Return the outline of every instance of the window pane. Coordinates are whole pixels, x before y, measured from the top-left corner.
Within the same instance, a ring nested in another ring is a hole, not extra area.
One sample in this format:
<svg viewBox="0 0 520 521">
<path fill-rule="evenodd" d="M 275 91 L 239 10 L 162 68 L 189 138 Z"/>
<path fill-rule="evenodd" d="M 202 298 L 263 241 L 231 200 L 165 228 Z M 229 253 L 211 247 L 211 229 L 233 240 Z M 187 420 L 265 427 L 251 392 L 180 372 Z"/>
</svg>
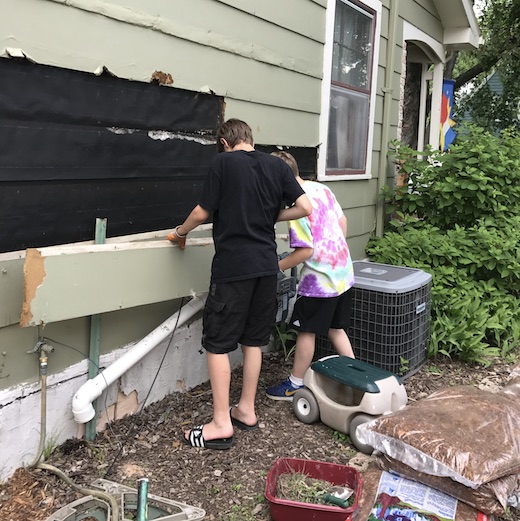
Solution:
<svg viewBox="0 0 520 521">
<path fill-rule="evenodd" d="M 370 84 L 372 41 L 372 26 L 373 18 L 367 13 L 363 13 L 352 6 L 338 0 L 336 7 L 332 77 L 333 81 L 368 90 Z"/>
<path fill-rule="evenodd" d="M 369 98 L 367 94 L 346 90 L 332 85 L 331 92 L 329 126 L 327 160 L 327 170 L 333 174 L 332 169 L 345 170 L 365 170 L 367 135 L 369 111 Z"/>
</svg>

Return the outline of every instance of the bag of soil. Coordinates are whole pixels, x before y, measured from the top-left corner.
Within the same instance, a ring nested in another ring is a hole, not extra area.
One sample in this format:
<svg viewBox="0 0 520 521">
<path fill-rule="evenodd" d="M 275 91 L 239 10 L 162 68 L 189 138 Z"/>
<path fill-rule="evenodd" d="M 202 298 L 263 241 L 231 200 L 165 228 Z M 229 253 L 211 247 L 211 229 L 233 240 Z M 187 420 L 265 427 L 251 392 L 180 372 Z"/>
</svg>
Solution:
<svg viewBox="0 0 520 521">
<path fill-rule="evenodd" d="M 449 478 L 436 476 L 419 472 L 403 463 L 383 454 L 377 454 L 376 461 L 381 470 L 395 472 L 404 477 L 424 484 L 453 496 L 474 508 L 488 515 L 506 516 L 508 499 L 520 485 L 520 474 L 513 474 L 493 480 L 474 489 L 469 488 Z"/>
<path fill-rule="evenodd" d="M 520 399 L 520 363 L 512 369 L 509 380 L 505 386 L 498 393 L 503 393 L 512 397 Z"/>
<path fill-rule="evenodd" d="M 436 392 L 425 399 L 414 403 L 399 411 L 376 419 L 359 427 L 357 433 L 361 441 L 370 445 L 378 451 L 422 473 L 449 478 L 473 489 L 493 480 L 520 472 L 520 412 L 519 399 L 510 393 L 494 393 L 467 386 L 459 386 Z"/>
</svg>

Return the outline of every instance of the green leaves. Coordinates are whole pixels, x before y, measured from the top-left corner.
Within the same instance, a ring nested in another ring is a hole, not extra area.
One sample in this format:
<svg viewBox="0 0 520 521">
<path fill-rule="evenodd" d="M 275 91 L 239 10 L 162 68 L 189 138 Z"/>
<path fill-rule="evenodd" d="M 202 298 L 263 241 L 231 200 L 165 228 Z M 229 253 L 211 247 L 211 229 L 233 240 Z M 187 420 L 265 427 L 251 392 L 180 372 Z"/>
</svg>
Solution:
<svg viewBox="0 0 520 521">
<path fill-rule="evenodd" d="M 385 191 L 385 199 L 391 206 L 392 212 L 397 210 L 423 220 L 427 217 L 428 223 L 445 230 L 453 227 L 454 223 L 464 227 L 472 226 L 476 220 L 490 216 L 495 217 L 500 214 L 506 217 L 518 214 L 520 203 L 520 137 L 512 132 L 504 132 L 499 138 L 475 127 L 469 127 L 464 131 L 460 130 L 459 135 L 449 154 L 428 150 L 421 156 L 411 149 L 396 142 L 392 142 L 390 155 L 394 158 L 399 167 L 399 174 L 408 180 L 408 184 L 392 192 Z"/>
<path fill-rule="evenodd" d="M 448 154 L 427 150 L 422 156 L 397 142 L 393 142 L 391 153 L 399 166 L 399 173 L 407 177 L 409 184 L 392 192 L 387 186 L 383 195 L 393 215 L 382 238 L 370 238 L 366 251 L 372 260 L 393 265 L 418 268 L 433 274 L 431 336 L 428 354 L 457 357 L 467 361 L 485 364 L 490 356 L 505 356 L 520 346 L 520 136 L 513 132 L 504 132 L 499 138 L 471 126 Z"/>
<path fill-rule="evenodd" d="M 484 41 L 477 50 L 458 52 L 454 73 L 456 77 L 456 89 L 471 79 L 475 86 L 470 96 L 458 96 L 455 120 L 459 121 L 462 115 L 469 111 L 474 123 L 492 132 L 511 127 L 520 128 L 520 120 L 518 116 L 518 104 L 520 100 L 520 89 L 518 79 L 520 72 L 520 3 L 516 0 L 495 0 L 485 3 L 485 9 L 479 23 Z M 501 84 L 497 84 L 494 74 L 498 75 Z"/>
<path fill-rule="evenodd" d="M 277 338 L 279 344 L 282 348 L 284 353 L 284 359 L 287 361 L 294 353 L 295 349 L 295 345 L 297 337 L 297 331 L 290 327 L 290 325 L 286 322 L 281 322 L 280 324 L 275 326 L 276 333 L 275 342 Z"/>
</svg>

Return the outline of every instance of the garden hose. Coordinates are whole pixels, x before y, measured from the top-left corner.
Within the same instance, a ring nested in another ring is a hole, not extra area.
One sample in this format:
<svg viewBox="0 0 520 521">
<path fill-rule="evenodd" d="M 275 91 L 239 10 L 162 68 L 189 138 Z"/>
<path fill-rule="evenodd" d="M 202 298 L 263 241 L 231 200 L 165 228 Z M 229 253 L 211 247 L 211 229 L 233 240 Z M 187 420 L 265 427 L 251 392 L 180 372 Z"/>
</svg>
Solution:
<svg viewBox="0 0 520 521">
<path fill-rule="evenodd" d="M 44 452 L 46 433 L 46 424 L 47 420 L 46 416 L 47 404 L 47 362 L 48 360 L 46 352 L 52 352 L 52 348 L 40 341 L 36 347 L 40 351 L 39 362 L 39 367 L 41 383 L 41 406 L 40 437 L 39 444 L 36 455 L 33 461 L 29 466 L 31 468 L 37 468 L 51 472 L 58 476 L 75 490 L 84 495 L 90 495 L 106 501 L 111 506 L 112 515 L 111 519 L 106 521 L 119 521 L 119 506 L 115 497 L 107 493 L 101 491 L 81 487 L 75 484 L 64 472 L 57 468 L 42 461 Z"/>
<path fill-rule="evenodd" d="M 37 467 L 38 468 L 51 472 L 58 476 L 75 490 L 84 495 L 90 495 L 103 500 L 110 504 L 112 512 L 112 516 L 110 520 L 106 521 L 119 521 L 119 506 L 115 497 L 110 494 L 97 490 L 80 487 L 76 484 L 62 471 L 56 467 L 53 466 L 46 463 L 40 462 Z"/>
</svg>

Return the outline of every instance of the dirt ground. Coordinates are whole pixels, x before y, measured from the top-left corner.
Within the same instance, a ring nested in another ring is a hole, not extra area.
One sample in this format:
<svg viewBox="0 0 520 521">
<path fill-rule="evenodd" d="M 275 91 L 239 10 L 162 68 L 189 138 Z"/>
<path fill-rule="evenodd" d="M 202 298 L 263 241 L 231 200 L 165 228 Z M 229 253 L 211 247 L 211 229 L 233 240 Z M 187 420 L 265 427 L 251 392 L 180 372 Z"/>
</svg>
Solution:
<svg viewBox="0 0 520 521">
<path fill-rule="evenodd" d="M 351 465 L 363 472 L 370 457 L 356 453 L 346 438 L 320 423 L 309 425 L 298 422 L 289 403 L 272 401 L 264 395 L 264 388 L 286 377 L 290 368 L 276 352 L 265 355 L 257 402 L 260 429 L 253 431 L 235 431 L 235 444 L 230 450 L 224 451 L 190 448 L 180 442 L 181 433 L 186 427 L 206 422 L 211 418 L 211 393 L 207 383 L 183 394 L 175 393 L 148 407 L 141 413 L 116 422 L 89 444 L 80 440 L 71 440 L 56 448 L 46 462 L 58 468 L 80 487 L 90 487 L 94 480 L 102 478 L 135 488 L 138 478 L 149 478 L 148 493 L 204 509 L 208 521 L 270 521 L 269 508 L 264 498 L 266 475 L 278 457 L 295 457 Z M 68 503 L 83 496 L 56 475 L 44 470 L 18 469 L 12 478 L 0 486 L 0 521 L 43 521 Z M 434 391 L 454 385 L 473 385 L 489 390 L 497 390 L 505 384 L 515 362 L 508 363 L 498 360 L 487 368 L 445 360 L 429 360 L 420 371 L 404 381 L 410 401 L 423 399 Z M 231 403 L 238 398 L 241 381 L 240 372 L 234 371 L 232 384 Z M 520 521 L 520 512 L 513 510 L 511 520 Z"/>
</svg>

